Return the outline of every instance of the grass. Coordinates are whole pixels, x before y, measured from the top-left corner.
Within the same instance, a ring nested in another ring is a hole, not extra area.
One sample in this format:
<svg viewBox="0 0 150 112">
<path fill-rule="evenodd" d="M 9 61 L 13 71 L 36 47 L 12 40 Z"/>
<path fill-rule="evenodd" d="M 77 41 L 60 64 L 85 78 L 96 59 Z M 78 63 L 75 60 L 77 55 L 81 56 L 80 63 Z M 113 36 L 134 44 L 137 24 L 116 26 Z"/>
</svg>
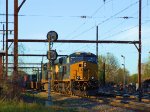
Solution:
<svg viewBox="0 0 150 112">
<path fill-rule="evenodd" d="M 0 87 L 4 88 L 3 89 L 3 91 L 1 91 L 0 96 L 0 112 L 78 112 L 78 109 L 76 108 L 71 108 L 65 107 L 61 105 L 54 104 L 51 106 L 45 106 L 45 100 L 47 96 L 47 95 L 44 94 L 43 96 L 38 94 L 34 94 L 28 93 L 22 94 L 21 95 L 19 90 L 16 90 L 16 92 L 14 92 L 12 88 L 13 88 L 12 84 L 10 83 L 5 82 L 3 83 L 4 84 L 0 83 Z M 19 93 L 19 94 L 13 94 L 15 93 Z M 23 100 L 20 100 L 21 99 Z"/>
<path fill-rule="evenodd" d="M 35 112 L 33 111 L 37 112 L 41 112 L 39 111 L 45 108 L 41 107 L 43 106 L 35 103 L 29 104 L 22 101 L 8 100 L 10 101 L 6 100 L 8 101 L 0 101 L 0 112 L 29 112 L 30 111 Z"/>
<path fill-rule="evenodd" d="M 63 107 L 59 105 L 58 107 L 58 105 L 46 106 L 41 103 L 37 103 L 35 102 L 31 103 L 27 103 L 21 100 L 19 101 L 15 100 L 17 99 L 10 100 L 0 99 L 0 112 L 77 112 L 79 111 L 75 108 L 71 108 Z"/>
</svg>

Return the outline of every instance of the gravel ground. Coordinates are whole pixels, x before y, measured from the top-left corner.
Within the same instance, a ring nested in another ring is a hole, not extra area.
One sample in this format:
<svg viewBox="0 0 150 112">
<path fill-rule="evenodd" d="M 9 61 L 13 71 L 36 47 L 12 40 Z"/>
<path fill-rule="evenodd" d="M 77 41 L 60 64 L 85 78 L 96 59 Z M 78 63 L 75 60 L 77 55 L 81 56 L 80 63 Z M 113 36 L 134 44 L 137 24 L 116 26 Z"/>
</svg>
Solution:
<svg viewBox="0 0 150 112">
<path fill-rule="evenodd" d="M 92 101 L 86 98 L 82 98 L 75 96 L 72 97 L 64 95 L 57 93 L 53 93 L 51 94 L 53 103 L 54 106 L 58 106 L 62 108 L 74 108 L 76 111 L 81 112 L 140 112 L 138 111 L 132 110 L 124 108 L 112 106 L 110 105 L 98 102 Z M 38 96 L 45 98 L 47 97 L 47 93 L 39 93 Z"/>
</svg>

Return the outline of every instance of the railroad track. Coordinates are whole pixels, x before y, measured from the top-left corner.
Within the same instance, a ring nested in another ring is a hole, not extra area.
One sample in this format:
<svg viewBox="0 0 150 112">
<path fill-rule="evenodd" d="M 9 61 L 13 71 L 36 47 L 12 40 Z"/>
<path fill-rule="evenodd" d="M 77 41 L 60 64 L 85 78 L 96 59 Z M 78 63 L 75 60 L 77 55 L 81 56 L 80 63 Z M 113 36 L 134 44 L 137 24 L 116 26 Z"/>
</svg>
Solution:
<svg viewBox="0 0 150 112">
<path fill-rule="evenodd" d="M 150 103 L 149 99 L 142 99 L 142 102 L 138 102 L 137 98 L 134 96 L 113 96 L 109 97 L 98 95 L 96 96 L 76 96 L 77 97 L 90 100 L 90 101 L 95 102 L 102 104 L 105 104 L 117 107 L 129 109 L 140 111 L 148 112 L 150 109 Z M 64 94 L 56 92 L 50 92 L 53 94 L 58 94 L 64 96 L 62 97 L 74 98 L 75 96 L 67 95 L 69 94 Z"/>
<path fill-rule="evenodd" d="M 138 100 L 135 96 L 127 96 L 129 97 L 125 96 L 121 96 L 109 97 L 96 96 L 92 96 L 88 98 L 90 98 L 90 100 L 102 103 L 105 103 L 113 106 L 117 106 L 119 107 L 131 109 L 136 110 L 143 111 L 145 112 L 150 110 L 150 100 L 148 99 L 142 99 L 141 103 L 140 101 L 139 103 Z"/>
<path fill-rule="evenodd" d="M 98 96 L 86 96 L 82 97 L 84 96 L 79 96 L 79 97 L 88 99 L 89 100 L 93 102 L 97 102 L 103 104 L 107 104 L 112 106 L 119 107 L 123 108 L 130 109 L 134 110 L 139 111 L 149 112 L 150 108 L 150 104 L 148 99 L 146 100 L 142 99 L 142 102 L 138 102 L 136 98 L 132 96 L 127 96 L 129 97 L 125 96 L 123 96 L 125 97 L 121 96 L 107 97 L 96 95 Z M 72 96 L 68 95 L 66 95 L 70 97 Z"/>
<path fill-rule="evenodd" d="M 107 96 L 104 96 L 100 94 L 101 95 L 91 96 L 78 96 L 80 97 L 89 99 L 89 100 L 101 103 L 110 104 L 108 105 L 116 106 L 124 108 L 132 109 L 136 110 L 143 111 L 145 112 L 150 110 L 150 99 L 147 99 L 143 98 L 142 97 L 141 102 L 139 102 L 137 97 L 132 95 L 122 95 L 124 96 L 119 95 L 107 94 Z"/>
</svg>

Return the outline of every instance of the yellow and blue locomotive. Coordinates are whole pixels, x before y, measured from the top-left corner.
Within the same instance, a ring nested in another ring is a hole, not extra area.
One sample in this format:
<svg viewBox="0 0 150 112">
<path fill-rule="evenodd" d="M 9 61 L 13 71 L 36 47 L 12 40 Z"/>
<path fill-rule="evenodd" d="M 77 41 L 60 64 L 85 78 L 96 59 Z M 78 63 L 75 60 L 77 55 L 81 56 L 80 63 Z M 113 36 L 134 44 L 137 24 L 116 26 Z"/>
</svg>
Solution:
<svg viewBox="0 0 150 112">
<path fill-rule="evenodd" d="M 51 82 L 51 86 L 54 91 L 68 94 L 81 95 L 93 95 L 97 93 L 98 91 L 98 66 L 97 57 L 96 55 L 92 53 L 80 52 L 76 52 L 66 57 L 62 57 L 54 61 L 53 70 L 53 74 Z"/>
</svg>

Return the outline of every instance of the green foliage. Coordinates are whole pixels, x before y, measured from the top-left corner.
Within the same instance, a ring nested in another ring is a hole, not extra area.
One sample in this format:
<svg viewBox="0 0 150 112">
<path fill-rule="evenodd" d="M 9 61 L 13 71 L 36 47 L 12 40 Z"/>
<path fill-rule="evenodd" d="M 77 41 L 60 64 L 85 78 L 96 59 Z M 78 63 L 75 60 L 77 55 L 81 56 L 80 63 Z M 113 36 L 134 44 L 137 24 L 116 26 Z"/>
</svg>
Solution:
<svg viewBox="0 0 150 112">
<path fill-rule="evenodd" d="M 64 101 L 53 101 L 53 105 L 51 106 L 45 106 L 45 102 L 47 98 L 47 93 L 44 93 L 34 94 L 34 101 L 33 98 L 33 94 L 29 93 L 27 93 L 23 94 L 23 95 L 27 101 L 31 102 L 30 103 L 26 102 L 23 101 L 25 100 L 17 99 L 11 99 L 1 98 L 0 101 L 0 112 L 77 112 L 80 110 L 77 108 L 64 106 L 61 104 L 66 103 L 68 106 L 68 103 Z M 71 101 L 72 103 L 72 100 Z M 31 103 L 32 102 L 34 103 Z M 70 102 L 69 103 L 70 105 Z"/>
<path fill-rule="evenodd" d="M 100 56 L 98 58 L 98 76 L 100 83 L 104 78 L 105 72 L 104 68 L 105 70 L 103 60 L 106 60 L 104 58 L 106 57 Z"/>
<path fill-rule="evenodd" d="M 107 82 L 122 83 L 124 82 L 124 76 L 125 74 L 126 83 L 130 82 L 129 81 L 129 74 L 128 70 L 125 69 L 125 72 L 124 69 L 121 67 L 120 67 L 117 59 L 113 54 L 109 53 L 108 52 L 106 56 L 102 56 L 102 55 L 98 57 L 99 66 L 98 71 L 99 75 L 97 76 L 99 76 L 99 80 L 102 81 L 104 78 L 104 74 L 105 76 L 106 83 Z"/>
<path fill-rule="evenodd" d="M 4 99 L 6 98 L 9 99 L 11 98 L 13 90 L 13 88 L 11 84 L 12 83 L 7 82 L 3 80 L 1 80 L 1 82 L 0 86 L 2 89 L 0 97 Z"/>
<path fill-rule="evenodd" d="M 142 80 L 144 81 L 146 79 L 150 78 L 150 56 L 146 63 L 142 64 L 142 72 L 143 70 L 142 75 Z M 131 83 L 135 83 L 133 84 L 138 83 L 138 74 L 131 74 L 133 75 L 129 76 L 129 82 Z"/>
<path fill-rule="evenodd" d="M 35 112 L 41 112 L 39 111 L 45 112 L 47 111 L 43 111 L 41 110 L 45 108 L 42 107 L 42 105 L 34 104 L 36 103 L 28 104 L 21 101 L 20 102 L 16 101 L 12 100 L 14 101 L 6 101 L 4 102 L 0 101 L 0 111 L 3 112 L 13 112 L 11 111 L 16 112 L 26 112 L 30 111 Z"/>
<path fill-rule="evenodd" d="M 130 76 L 129 82 L 132 83 L 136 84 L 138 81 L 138 74 L 134 74 Z"/>
<path fill-rule="evenodd" d="M 110 53 L 108 53 L 106 57 L 106 82 L 114 82 L 115 79 L 114 79 L 117 71 L 119 67 L 118 61 L 114 55 Z"/>
<path fill-rule="evenodd" d="M 124 82 L 124 70 L 121 68 L 119 68 L 116 74 L 115 78 L 115 82 L 119 84 Z"/>
<path fill-rule="evenodd" d="M 33 103 L 26 103 L 22 101 L 10 100 L 12 101 L 6 101 L 0 100 L 0 112 L 63 112 L 61 111 L 66 112 L 73 112 L 77 111 L 75 108 L 75 111 L 72 107 L 72 109 L 64 108 L 66 107 L 55 106 L 51 106 L 47 107 L 41 104 Z"/>
<path fill-rule="evenodd" d="M 144 80 L 150 78 L 150 57 L 148 60 L 144 65 L 144 74 L 142 76 L 143 81 Z"/>
<path fill-rule="evenodd" d="M 108 53 L 106 56 L 102 56 L 102 55 L 98 57 L 99 63 L 99 70 L 98 68 L 99 72 L 99 79 L 102 80 L 103 80 L 105 74 L 105 78 L 106 82 L 113 82 L 116 80 L 114 78 L 116 74 L 116 72 L 119 67 L 118 61 L 117 60 L 113 54 Z"/>
</svg>

